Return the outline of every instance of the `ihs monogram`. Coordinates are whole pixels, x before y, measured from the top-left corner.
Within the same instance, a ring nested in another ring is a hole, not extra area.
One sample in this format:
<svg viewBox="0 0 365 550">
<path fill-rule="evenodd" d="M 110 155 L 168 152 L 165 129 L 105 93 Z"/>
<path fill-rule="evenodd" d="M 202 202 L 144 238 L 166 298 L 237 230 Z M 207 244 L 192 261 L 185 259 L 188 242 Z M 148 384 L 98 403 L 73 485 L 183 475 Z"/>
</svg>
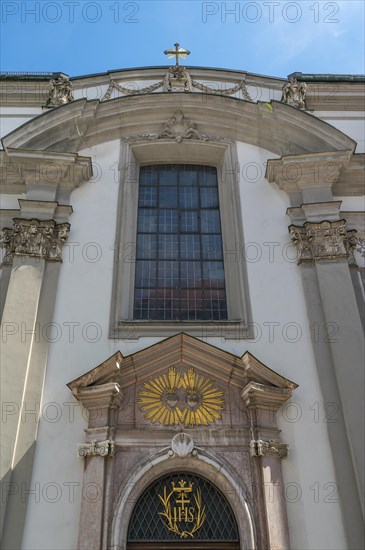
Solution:
<svg viewBox="0 0 365 550">
<path fill-rule="evenodd" d="M 195 532 L 201 528 L 206 518 L 205 509 L 202 502 L 202 495 L 199 489 L 193 495 L 193 484 L 181 479 L 176 487 L 174 482 L 171 483 L 172 489 L 169 493 L 165 485 L 163 495 L 158 495 L 163 505 L 163 512 L 158 512 L 168 530 L 175 533 L 182 538 L 194 537 Z"/>
<path fill-rule="evenodd" d="M 192 427 L 202 425 L 208 425 L 221 419 L 221 412 L 224 407 L 223 392 L 215 387 L 214 381 L 197 374 L 193 368 L 189 368 L 187 372 L 181 373 L 177 372 L 176 367 L 169 367 L 168 372 L 143 384 L 144 389 L 138 392 L 139 396 L 138 400 L 142 411 L 146 412 L 146 418 L 153 422 L 171 426 L 179 424 Z"/>
</svg>

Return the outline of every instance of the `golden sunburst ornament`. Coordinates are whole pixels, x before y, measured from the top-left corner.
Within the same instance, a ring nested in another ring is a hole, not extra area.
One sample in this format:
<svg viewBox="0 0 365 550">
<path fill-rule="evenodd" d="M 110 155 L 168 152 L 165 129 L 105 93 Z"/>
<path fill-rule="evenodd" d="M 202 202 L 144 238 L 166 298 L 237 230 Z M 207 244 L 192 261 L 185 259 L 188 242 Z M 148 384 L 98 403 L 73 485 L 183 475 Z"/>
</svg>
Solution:
<svg viewBox="0 0 365 550">
<path fill-rule="evenodd" d="M 215 387 L 215 382 L 201 375 L 197 374 L 193 368 L 189 368 L 186 372 L 180 374 L 175 367 L 170 367 L 167 373 L 143 383 L 144 389 L 138 392 L 141 410 L 146 413 L 146 418 L 155 423 L 159 423 L 168 426 L 182 424 L 186 427 L 192 427 L 202 425 L 206 426 L 221 419 L 221 412 L 224 408 L 223 392 Z"/>
</svg>

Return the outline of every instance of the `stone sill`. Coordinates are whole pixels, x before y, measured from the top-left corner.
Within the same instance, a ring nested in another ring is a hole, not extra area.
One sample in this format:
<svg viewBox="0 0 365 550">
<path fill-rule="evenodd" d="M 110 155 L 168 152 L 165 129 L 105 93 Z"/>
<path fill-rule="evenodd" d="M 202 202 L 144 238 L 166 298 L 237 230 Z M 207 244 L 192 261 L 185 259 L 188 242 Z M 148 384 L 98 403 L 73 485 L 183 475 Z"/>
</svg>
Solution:
<svg viewBox="0 0 365 550">
<path fill-rule="evenodd" d="M 166 321 L 149 321 L 132 320 L 128 321 L 121 321 L 115 326 L 111 328 L 109 336 L 111 339 L 129 341 L 135 341 L 142 337 L 168 337 L 182 332 L 202 339 L 213 338 L 221 338 L 223 341 L 232 339 L 237 340 L 250 339 L 254 338 L 254 328 L 252 324 L 247 324 L 240 320 L 234 321 Z"/>
</svg>

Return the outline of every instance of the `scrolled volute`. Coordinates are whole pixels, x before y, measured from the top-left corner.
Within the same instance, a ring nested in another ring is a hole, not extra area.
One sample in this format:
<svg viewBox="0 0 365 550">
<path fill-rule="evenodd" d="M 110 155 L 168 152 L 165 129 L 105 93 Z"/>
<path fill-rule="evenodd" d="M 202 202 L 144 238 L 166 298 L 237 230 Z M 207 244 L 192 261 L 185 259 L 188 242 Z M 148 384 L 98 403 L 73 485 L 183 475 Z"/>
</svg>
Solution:
<svg viewBox="0 0 365 550">
<path fill-rule="evenodd" d="M 89 456 L 113 457 L 115 454 L 115 442 L 112 440 L 107 440 L 99 442 L 94 440 L 89 443 L 78 444 L 77 455 L 80 459 Z"/>
</svg>

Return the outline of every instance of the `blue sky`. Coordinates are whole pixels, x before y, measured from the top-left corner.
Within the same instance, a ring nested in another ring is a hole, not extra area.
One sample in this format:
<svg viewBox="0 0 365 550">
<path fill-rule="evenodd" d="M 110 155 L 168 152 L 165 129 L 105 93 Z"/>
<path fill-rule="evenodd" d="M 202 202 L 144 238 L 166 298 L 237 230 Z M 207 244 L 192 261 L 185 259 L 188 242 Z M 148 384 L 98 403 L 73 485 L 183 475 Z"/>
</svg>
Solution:
<svg viewBox="0 0 365 550">
<path fill-rule="evenodd" d="M 192 52 L 184 63 L 193 66 L 208 66 L 244 70 L 255 73 L 283 77 L 293 72 L 352 74 L 364 73 L 364 2 L 360 0 L 298 0 L 294 1 L 280 0 L 205 1 L 193 0 L 185 1 L 57 0 L 1 0 L 1 71 L 62 71 L 72 76 L 130 67 L 166 65 L 170 63 L 163 54 L 164 50 L 173 46 L 176 41 Z"/>
</svg>

